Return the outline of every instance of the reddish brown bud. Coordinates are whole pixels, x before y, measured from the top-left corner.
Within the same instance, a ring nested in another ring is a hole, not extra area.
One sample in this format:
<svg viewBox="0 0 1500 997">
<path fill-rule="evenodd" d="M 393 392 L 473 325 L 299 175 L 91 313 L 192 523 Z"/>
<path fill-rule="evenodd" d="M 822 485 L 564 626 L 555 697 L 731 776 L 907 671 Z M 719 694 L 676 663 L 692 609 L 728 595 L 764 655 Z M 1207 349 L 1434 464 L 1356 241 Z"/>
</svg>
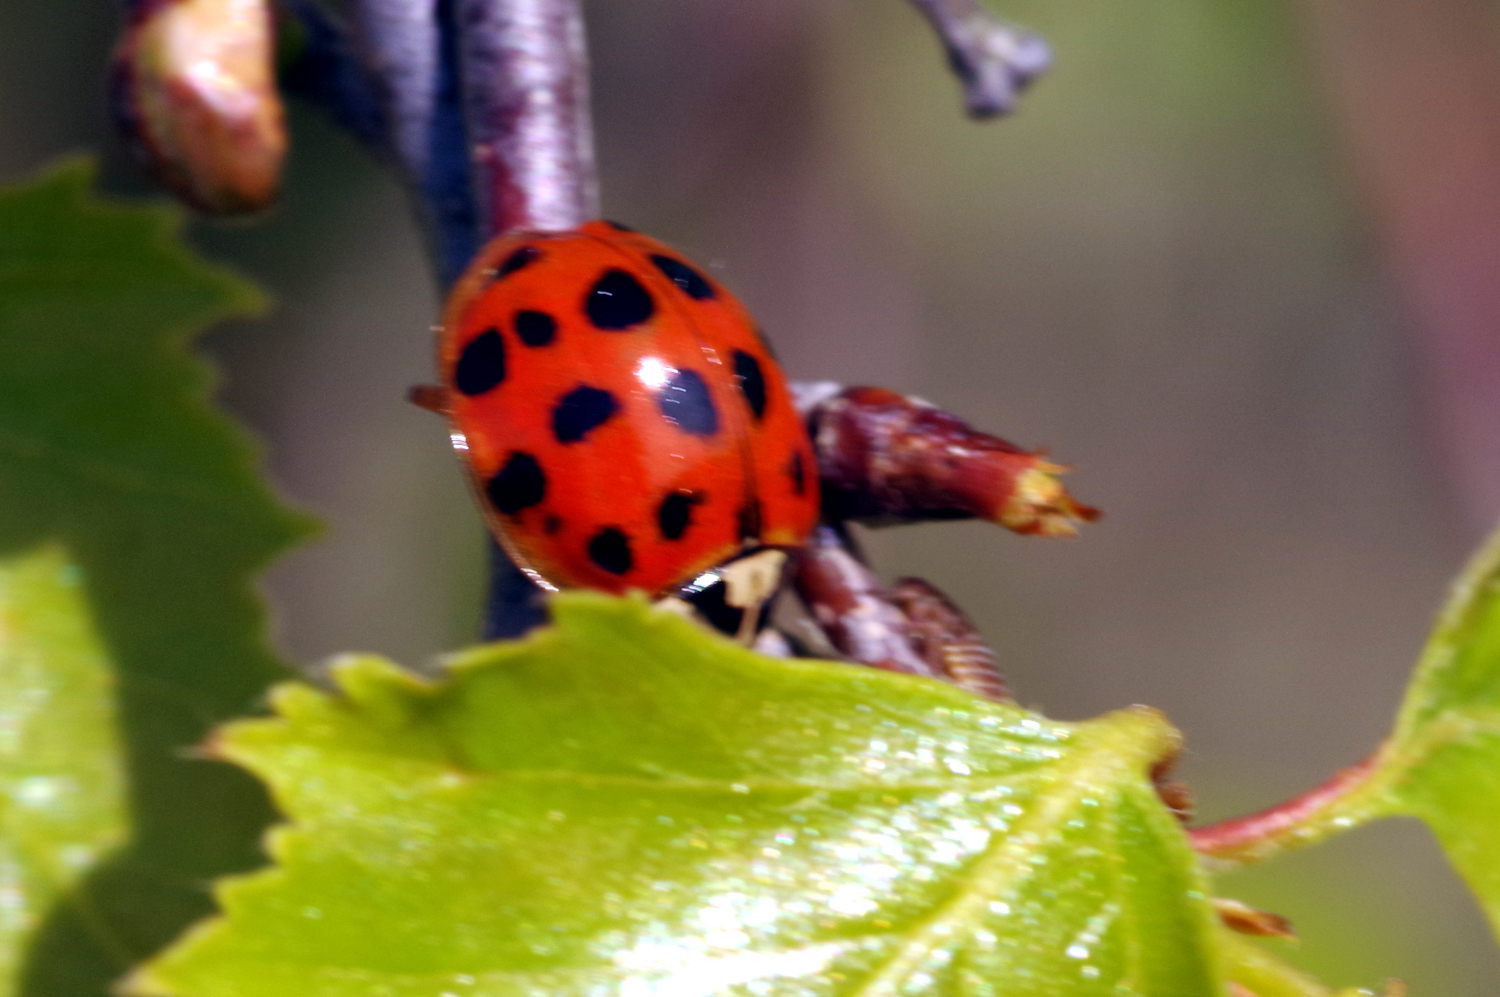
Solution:
<svg viewBox="0 0 1500 997">
<path fill-rule="evenodd" d="M 1000 438 L 978 432 L 962 420 L 923 401 L 878 388 L 854 387 L 812 407 L 810 418 L 829 518 L 881 523 L 978 517 L 998 523 L 1018 533 L 1048 536 L 1074 536 L 1076 523 L 1097 520 L 1099 511 L 1076 502 L 1056 477 L 1067 469 L 1045 459 L 1044 451 L 1027 452 Z"/>
<path fill-rule="evenodd" d="M 1183 780 L 1165 780 L 1155 784 L 1156 792 L 1164 804 L 1180 822 L 1186 823 L 1194 818 L 1196 806 L 1195 799 L 1191 786 Z"/>
<path fill-rule="evenodd" d="M 1191 820 L 1195 813 L 1195 799 L 1190 785 L 1183 781 L 1170 778 L 1182 753 L 1179 748 L 1157 762 L 1151 769 L 1150 776 L 1159 797 L 1167 808 L 1181 821 L 1185 823 Z"/>
<path fill-rule="evenodd" d="M 158 179 L 191 206 L 212 214 L 234 214 L 260 210 L 276 198 L 287 143 L 282 105 L 274 81 L 274 27 L 267 0 L 145 0 L 136 6 L 114 56 L 114 93 L 119 117 Z"/>
<path fill-rule="evenodd" d="M 1295 939 L 1297 935 L 1288 919 L 1281 915 L 1257 909 L 1237 900 L 1226 898 L 1213 898 L 1212 904 L 1221 921 L 1229 928 L 1240 933 L 1256 936 Z"/>
</svg>

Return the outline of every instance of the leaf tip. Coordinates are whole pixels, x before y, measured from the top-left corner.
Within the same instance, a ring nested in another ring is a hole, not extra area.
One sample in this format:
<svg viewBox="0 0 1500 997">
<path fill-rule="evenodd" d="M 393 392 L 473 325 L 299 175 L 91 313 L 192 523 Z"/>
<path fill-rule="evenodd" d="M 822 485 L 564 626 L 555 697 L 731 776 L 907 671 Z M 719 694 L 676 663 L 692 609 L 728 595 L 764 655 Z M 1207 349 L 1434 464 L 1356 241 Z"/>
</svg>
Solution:
<svg viewBox="0 0 1500 997">
<path fill-rule="evenodd" d="M 1122 731 L 1130 733 L 1138 747 L 1138 751 L 1146 756 L 1150 767 L 1163 765 L 1170 769 L 1170 764 L 1183 750 L 1184 738 L 1163 710 L 1150 706 L 1135 704 L 1103 715 L 1097 719 L 1110 723 Z"/>
<path fill-rule="evenodd" d="M 44 166 L 28 179 L 6 186 L 3 196 L 7 198 L 22 198 L 35 195 L 39 191 L 55 191 L 55 195 L 80 203 L 87 197 L 96 179 L 98 171 L 97 157 L 87 153 L 76 153 L 62 156 Z"/>
<path fill-rule="evenodd" d="M 378 655 L 357 653 L 345 653 L 330 659 L 326 666 L 328 674 L 337 689 L 351 700 L 359 703 L 388 698 L 394 688 L 408 693 L 430 691 L 434 686 L 431 682 Z"/>
<path fill-rule="evenodd" d="M 173 968 L 177 963 L 190 962 L 204 944 L 224 930 L 228 922 L 223 916 L 213 916 L 191 926 L 172 942 L 170 946 L 144 963 L 135 967 L 111 986 L 111 992 L 117 997 L 181 997 L 190 990 L 174 978 Z"/>
</svg>

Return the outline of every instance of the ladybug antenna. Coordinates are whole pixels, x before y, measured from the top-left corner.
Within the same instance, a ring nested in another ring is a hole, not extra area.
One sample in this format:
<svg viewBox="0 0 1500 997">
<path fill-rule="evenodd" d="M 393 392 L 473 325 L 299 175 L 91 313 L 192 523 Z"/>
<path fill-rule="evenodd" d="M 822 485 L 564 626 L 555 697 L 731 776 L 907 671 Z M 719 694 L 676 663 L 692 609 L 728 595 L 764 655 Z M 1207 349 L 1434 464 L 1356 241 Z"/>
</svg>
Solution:
<svg viewBox="0 0 1500 997">
<path fill-rule="evenodd" d="M 449 397 L 449 392 L 447 388 L 436 385 L 417 385 L 408 389 L 407 400 L 414 405 L 440 415 L 446 416 L 450 414 Z"/>
</svg>

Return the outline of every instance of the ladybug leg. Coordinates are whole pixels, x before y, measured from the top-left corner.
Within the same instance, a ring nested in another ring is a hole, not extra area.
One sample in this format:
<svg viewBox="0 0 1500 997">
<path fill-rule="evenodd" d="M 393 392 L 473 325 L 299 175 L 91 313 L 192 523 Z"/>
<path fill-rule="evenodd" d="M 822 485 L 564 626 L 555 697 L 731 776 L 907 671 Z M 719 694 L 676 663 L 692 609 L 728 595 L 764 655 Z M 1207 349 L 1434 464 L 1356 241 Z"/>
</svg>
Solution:
<svg viewBox="0 0 1500 997">
<path fill-rule="evenodd" d="M 930 664 L 937 666 L 950 681 L 981 696 L 999 701 L 1009 701 L 1011 697 L 996 656 L 967 616 L 937 587 L 920 578 L 901 578 L 886 594 L 886 599 L 902 612 L 908 622 L 908 638 Z"/>
<path fill-rule="evenodd" d="M 820 473 L 825 519 L 836 522 L 852 520 L 875 526 L 930 520 L 985 518 L 1024 535 L 1073 536 L 1077 523 L 1097 520 L 1099 511 L 1074 500 L 1057 477 L 1068 469 L 1047 460 L 1045 451 L 1028 452 L 1000 438 L 975 430 L 961 419 L 922 400 L 880 388 L 858 387 L 830 391 L 830 386 L 813 386 L 802 393 Z"/>
<path fill-rule="evenodd" d="M 899 609 L 883 597 L 883 588 L 874 573 L 852 552 L 841 529 L 820 524 L 799 553 L 793 571 L 793 587 L 838 652 L 858 662 L 876 668 L 936 678 L 942 677 L 908 640 L 906 619 Z"/>
<path fill-rule="evenodd" d="M 799 553 L 793 572 L 793 585 L 815 621 L 842 655 L 872 667 L 946 680 L 992 700 L 1010 699 L 994 653 L 987 647 L 970 621 L 934 585 L 918 579 L 904 579 L 888 590 L 856 555 L 842 530 L 826 525 L 818 527 L 806 548 Z"/>
</svg>

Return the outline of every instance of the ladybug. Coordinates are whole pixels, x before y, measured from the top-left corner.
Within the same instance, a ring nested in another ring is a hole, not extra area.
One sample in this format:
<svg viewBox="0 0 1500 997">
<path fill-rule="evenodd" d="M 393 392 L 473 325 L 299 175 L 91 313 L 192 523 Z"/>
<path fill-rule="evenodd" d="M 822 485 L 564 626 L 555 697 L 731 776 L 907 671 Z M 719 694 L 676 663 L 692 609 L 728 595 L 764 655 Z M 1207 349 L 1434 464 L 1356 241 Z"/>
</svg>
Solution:
<svg viewBox="0 0 1500 997">
<path fill-rule="evenodd" d="M 716 568 L 757 549 L 783 550 L 803 545 L 818 518 L 818 475 L 808 434 L 779 367 L 747 311 L 730 292 L 667 245 L 614 223 L 595 221 L 569 232 L 514 232 L 497 237 L 479 253 L 447 301 L 437 347 L 442 388 L 416 389 L 414 401 L 447 414 L 454 446 L 466 465 L 490 531 L 523 572 L 545 589 L 581 587 L 617 593 L 636 588 L 656 598 L 693 591 Z"/>
</svg>

